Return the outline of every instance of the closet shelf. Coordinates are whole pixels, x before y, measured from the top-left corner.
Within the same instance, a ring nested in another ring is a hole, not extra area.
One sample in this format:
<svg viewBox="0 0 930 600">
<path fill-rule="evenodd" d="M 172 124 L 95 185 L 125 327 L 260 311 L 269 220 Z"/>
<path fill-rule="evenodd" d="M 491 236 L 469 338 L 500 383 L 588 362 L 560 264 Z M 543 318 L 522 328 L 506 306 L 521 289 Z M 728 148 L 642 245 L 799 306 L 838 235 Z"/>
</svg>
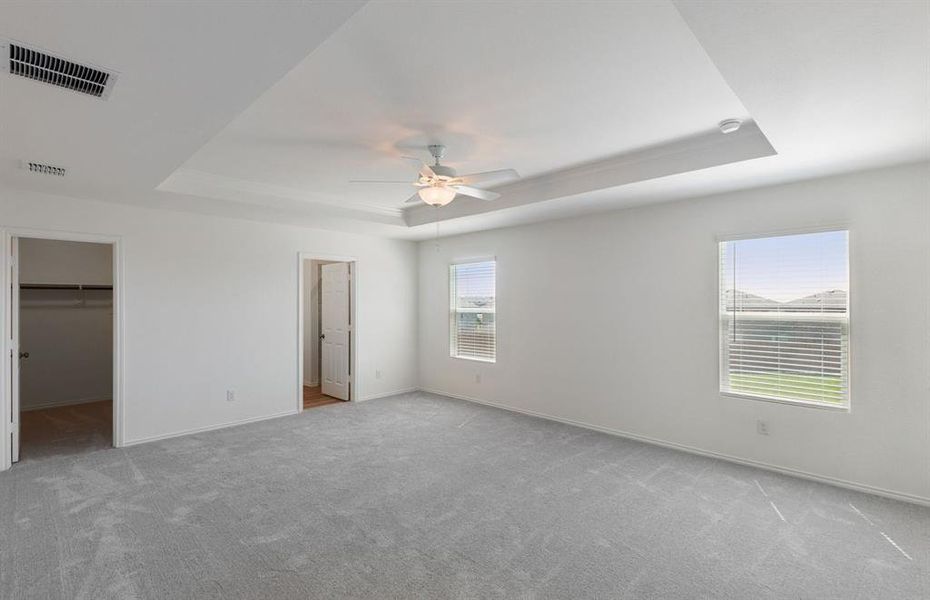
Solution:
<svg viewBox="0 0 930 600">
<path fill-rule="evenodd" d="M 112 285 L 82 284 L 20 284 L 20 289 L 37 290 L 111 290 L 113 289 Z"/>
</svg>

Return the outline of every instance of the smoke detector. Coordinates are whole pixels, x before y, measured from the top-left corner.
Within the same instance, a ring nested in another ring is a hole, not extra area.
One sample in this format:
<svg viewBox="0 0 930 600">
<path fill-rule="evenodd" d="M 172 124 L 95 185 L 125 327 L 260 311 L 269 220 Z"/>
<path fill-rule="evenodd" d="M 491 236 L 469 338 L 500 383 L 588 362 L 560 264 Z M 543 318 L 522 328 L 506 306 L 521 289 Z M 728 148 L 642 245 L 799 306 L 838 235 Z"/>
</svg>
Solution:
<svg viewBox="0 0 930 600">
<path fill-rule="evenodd" d="M 104 99 L 108 98 L 116 81 L 116 73 L 111 71 L 65 58 L 12 41 L 7 42 L 0 40 L 0 46 L 8 57 L 0 63 L 0 70 L 9 72 L 11 74 L 76 92 L 82 94 Z"/>
<path fill-rule="evenodd" d="M 741 121 L 737 119 L 728 119 L 720 122 L 718 125 L 719 128 L 722 133 L 727 134 L 732 133 L 738 130 L 741 126 Z"/>
</svg>

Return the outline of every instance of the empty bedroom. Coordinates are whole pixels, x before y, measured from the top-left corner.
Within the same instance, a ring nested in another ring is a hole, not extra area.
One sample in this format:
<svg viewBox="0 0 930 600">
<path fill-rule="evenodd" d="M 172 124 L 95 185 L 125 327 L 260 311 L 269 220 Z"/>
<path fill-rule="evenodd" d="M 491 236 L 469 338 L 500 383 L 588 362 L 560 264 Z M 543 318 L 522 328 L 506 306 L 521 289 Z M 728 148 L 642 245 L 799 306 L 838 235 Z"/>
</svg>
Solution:
<svg viewBox="0 0 930 600">
<path fill-rule="evenodd" d="M 332 599 L 925 600 L 930 598 L 930 3 L 926 0 L 533 0 L 45 1 L 0 1 L 0 365 L 0 599 Z"/>
</svg>

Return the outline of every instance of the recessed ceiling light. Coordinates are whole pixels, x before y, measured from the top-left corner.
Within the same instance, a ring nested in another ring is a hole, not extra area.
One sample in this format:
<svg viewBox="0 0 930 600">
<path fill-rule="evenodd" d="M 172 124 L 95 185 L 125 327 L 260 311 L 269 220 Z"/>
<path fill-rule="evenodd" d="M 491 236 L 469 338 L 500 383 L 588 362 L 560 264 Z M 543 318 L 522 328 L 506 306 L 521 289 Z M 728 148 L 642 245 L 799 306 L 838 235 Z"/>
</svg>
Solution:
<svg viewBox="0 0 930 600">
<path fill-rule="evenodd" d="M 738 130 L 741 125 L 741 121 L 737 119 L 728 119 L 720 122 L 718 126 L 722 133 L 726 134 L 734 132 Z"/>
</svg>

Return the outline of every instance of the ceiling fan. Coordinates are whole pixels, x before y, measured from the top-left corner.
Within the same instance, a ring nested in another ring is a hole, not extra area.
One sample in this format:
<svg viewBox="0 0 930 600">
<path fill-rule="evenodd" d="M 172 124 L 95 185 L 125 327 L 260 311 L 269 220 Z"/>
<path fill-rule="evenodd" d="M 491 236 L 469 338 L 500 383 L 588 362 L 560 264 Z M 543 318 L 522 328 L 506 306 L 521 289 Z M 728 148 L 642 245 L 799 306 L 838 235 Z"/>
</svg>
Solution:
<svg viewBox="0 0 930 600">
<path fill-rule="evenodd" d="M 435 161 L 434 165 L 429 165 L 413 157 L 402 157 L 420 163 L 419 176 L 412 184 L 420 189 L 407 200 L 405 204 L 414 204 L 421 201 L 436 208 L 449 204 L 458 195 L 468 196 L 488 201 L 494 200 L 500 197 L 499 193 L 475 187 L 475 185 L 496 185 L 521 177 L 514 169 L 506 169 L 458 176 L 454 168 L 439 164 L 446 151 L 445 145 L 436 144 L 427 146 Z M 408 184 L 410 182 L 370 180 L 354 180 L 350 183 L 401 183 Z"/>
</svg>

